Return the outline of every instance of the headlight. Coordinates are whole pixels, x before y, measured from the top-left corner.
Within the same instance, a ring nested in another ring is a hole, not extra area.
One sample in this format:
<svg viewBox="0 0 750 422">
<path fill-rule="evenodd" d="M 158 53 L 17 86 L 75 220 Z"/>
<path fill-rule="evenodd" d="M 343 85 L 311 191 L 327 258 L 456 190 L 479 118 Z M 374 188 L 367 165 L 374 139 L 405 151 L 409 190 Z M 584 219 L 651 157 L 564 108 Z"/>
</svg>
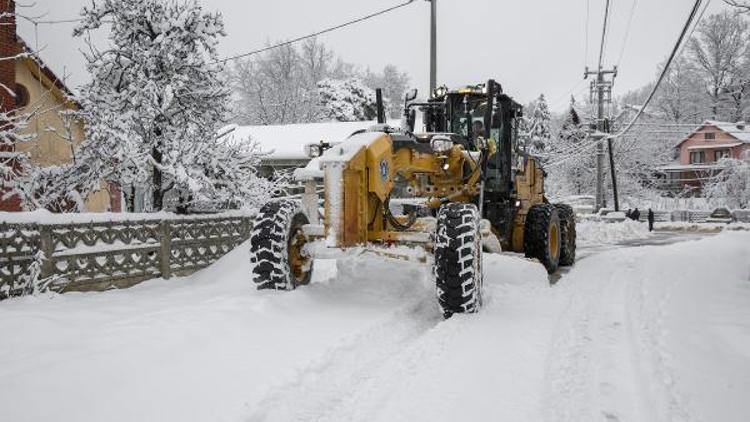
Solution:
<svg viewBox="0 0 750 422">
<path fill-rule="evenodd" d="M 449 151 L 453 146 L 453 141 L 449 137 L 445 136 L 435 135 L 431 140 L 431 146 L 433 150 L 438 153 L 444 153 Z"/>
<path fill-rule="evenodd" d="M 320 156 L 321 154 L 321 149 L 320 145 L 316 144 L 309 144 L 304 146 L 305 154 L 310 158 L 315 158 Z"/>
</svg>

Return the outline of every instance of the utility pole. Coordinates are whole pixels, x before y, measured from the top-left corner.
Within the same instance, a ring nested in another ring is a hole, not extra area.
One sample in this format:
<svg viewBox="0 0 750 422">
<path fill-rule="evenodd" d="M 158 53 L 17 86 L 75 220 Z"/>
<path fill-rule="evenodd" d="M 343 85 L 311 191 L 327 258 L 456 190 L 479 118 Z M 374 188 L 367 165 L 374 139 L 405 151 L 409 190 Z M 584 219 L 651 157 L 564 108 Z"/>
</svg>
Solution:
<svg viewBox="0 0 750 422">
<path fill-rule="evenodd" d="M 617 69 L 616 65 L 612 70 L 604 70 L 602 64 L 610 6 L 610 0 L 606 0 L 597 70 L 592 72 L 586 67 L 584 75 L 584 80 L 590 75 L 596 75 L 596 80 L 591 82 L 591 98 L 596 94 L 597 107 L 596 130 L 597 132 L 595 136 L 599 139 L 597 143 L 596 159 L 597 171 L 596 200 L 595 211 L 599 211 L 601 208 L 606 207 L 606 198 L 604 194 L 604 146 L 603 142 L 604 134 L 609 132 L 609 120 L 604 117 L 604 105 L 605 101 L 611 103 L 611 98 L 613 81 L 617 74 Z M 615 210 L 619 210 L 614 163 L 612 152 L 612 142 L 608 137 L 608 141 L 610 156 L 610 165 L 613 187 Z M 612 74 L 612 81 L 604 80 L 607 74 Z"/>
<path fill-rule="evenodd" d="M 428 0 L 431 4 L 430 36 L 430 81 L 429 90 L 430 96 L 435 89 L 437 81 L 436 74 L 437 59 L 436 52 L 436 0 Z"/>
<path fill-rule="evenodd" d="M 588 78 L 589 75 L 596 75 L 596 79 L 591 82 L 591 90 L 592 102 L 595 95 L 597 106 L 596 129 L 597 132 L 595 136 L 599 138 L 596 150 L 596 199 L 595 212 L 606 206 L 606 198 L 604 194 L 604 163 L 605 155 L 603 138 L 605 133 L 609 133 L 609 120 L 604 116 L 605 108 L 605 103 L 611 102 L 611 96 L 613 81 L 605 79 L 605 75 L 612 75 L 613 79 L 617 74 L 617 67 L 610 70 L 604 70 L 600 65 L 597 71 L 590 71 L 587 67 L 584 74 L 584 78 Z M 611 139 L 609 140 L 610 152 L 610 165 L 615 196 L 615 207 L 619 208 L 617 196 L 615 173 L 613 158 L 611 155 L 612 151 Z"/>
</svg>

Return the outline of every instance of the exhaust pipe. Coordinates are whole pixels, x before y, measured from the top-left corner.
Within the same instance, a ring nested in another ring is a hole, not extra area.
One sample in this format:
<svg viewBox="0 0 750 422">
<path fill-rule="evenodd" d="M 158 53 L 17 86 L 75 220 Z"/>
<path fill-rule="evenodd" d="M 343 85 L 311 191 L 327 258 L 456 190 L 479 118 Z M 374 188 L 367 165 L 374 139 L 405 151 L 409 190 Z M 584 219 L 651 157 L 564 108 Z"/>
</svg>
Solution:
<svg viewBox="0 0 750 422">
<path fill-rule="evenodd" d="M 377 120 L 377 124 L 385 124 L 385 115 L 383 103 L 382 92 L 382 88 L 376 88 L 376 98 Z"/>
</svg>

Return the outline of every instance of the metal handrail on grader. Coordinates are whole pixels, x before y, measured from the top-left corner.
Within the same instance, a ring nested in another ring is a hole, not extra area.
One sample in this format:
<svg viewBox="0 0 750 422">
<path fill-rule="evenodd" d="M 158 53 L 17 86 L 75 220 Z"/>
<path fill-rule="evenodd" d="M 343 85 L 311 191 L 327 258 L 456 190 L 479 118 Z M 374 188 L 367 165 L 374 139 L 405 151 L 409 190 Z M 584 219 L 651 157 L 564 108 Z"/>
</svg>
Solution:
<svg viewBox="0 0 750 422">
<path fill-rule="evenodd" d="M 424 102 L 415 102 L 416 89 L 406 94 L 401 129 L 384 125 L 382 101 L 378 101 L 378 125 L 355 133 L 339 144 L 311 144 L 306 147 L 313 159 L 305 169 L 296 174 L 308 183 L 301 200 L 280 199 L 265 204 L 257 215 L 251 237 L 251 256 L 253 279 L 259 289 L 289 290 L 310 282 L 314 258 L 355 250 L 374 250 L 388 256 L 400 255 L 394 245 L 417 245 L 431 255 L 438 303 L 446 319 L 455 313 L 477 312 L 482 305 L 482 251 L 514 251 L 539 260 L 551 274 L 561 265 L 572 265 L 575 259 L 575 220 L 572 208 L 563 204 L 550 204 L 544 194 L 544 173 L 536 158 L 528 154 L 518 140 L 518 121 L 522 116 L 522 107 L 503 92 L 500 84 L 490 80 L 486 83 L 454 90 L 440 87 Z M 324 213 L 320 220 L 315 178 L 324 180 Z M 393 212 L 391 200 L 398 191 L 403 213 Z M 414 133 L 417 111 L 422 112 L 424 132 Z"/>
</svg>

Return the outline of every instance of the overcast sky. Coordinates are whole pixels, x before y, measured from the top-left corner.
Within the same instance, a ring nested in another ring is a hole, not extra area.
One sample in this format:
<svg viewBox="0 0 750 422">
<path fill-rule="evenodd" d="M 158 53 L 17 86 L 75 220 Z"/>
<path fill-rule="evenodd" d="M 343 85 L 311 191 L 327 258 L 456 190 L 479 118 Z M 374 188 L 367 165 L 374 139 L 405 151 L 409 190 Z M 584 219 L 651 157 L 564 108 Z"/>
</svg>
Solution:
<svg viewBox="0 0 750 422">
<path fill-rule="evenodd" d="M 524 103 L 544 92 L 555 111 L 567 105 L 571 90 L 579 95 L 585 95 L 587 84 L 581 82 L 585 63 L 595 68 L 599 49 L 604 0 L 438 0 L 438 83 L 453 86 L 481 82 L 493 77 L 503 85 L 505 92 Z M 199 0 L 207 9 L 221 12 L 224 17 L 227 35 L 221 42 L 221 55 L 232 55 L 262 47 L 266 41 L 276 41 L 303 35 L 402 2 L 397 0 Z M 615 96 L 642 85 L 655 78 L 657 64 L 665 59 L 678 36 L 693 2 L 685 0 L 612 0 L 610 29 L 605 48 L 604 66 L 619 64 L 620 72 L 615 85 Z M 429 2 L 416 0 L 414 4 L 368 21 L 319 37 L 344 60 L 377 70 L 390 63 L 407 72 L 413 85 L 425 93 L 429 78 Z M 39 25 L 37 38 L 32 24 L 19 19 L 19 31 L 29 44 L 43 47 L 42 57 L 58 75 L 66 74 L 68 84 L 74 87 L 88 79 L 80 50 L 85 46 L 82 41 L 72 37 L 73 24 Z M 34 8 L 18 10 L 28 16 L 46 13 L 45 20 L 76 18 L 81 8 L 92 0 L 35 0 Z M 635 7 L 628 38 L 624 44 L 627 23 L 635 1 Z M 727 7 L 719 0 L 714 0 L 708 13 Z"/>
</svg>

